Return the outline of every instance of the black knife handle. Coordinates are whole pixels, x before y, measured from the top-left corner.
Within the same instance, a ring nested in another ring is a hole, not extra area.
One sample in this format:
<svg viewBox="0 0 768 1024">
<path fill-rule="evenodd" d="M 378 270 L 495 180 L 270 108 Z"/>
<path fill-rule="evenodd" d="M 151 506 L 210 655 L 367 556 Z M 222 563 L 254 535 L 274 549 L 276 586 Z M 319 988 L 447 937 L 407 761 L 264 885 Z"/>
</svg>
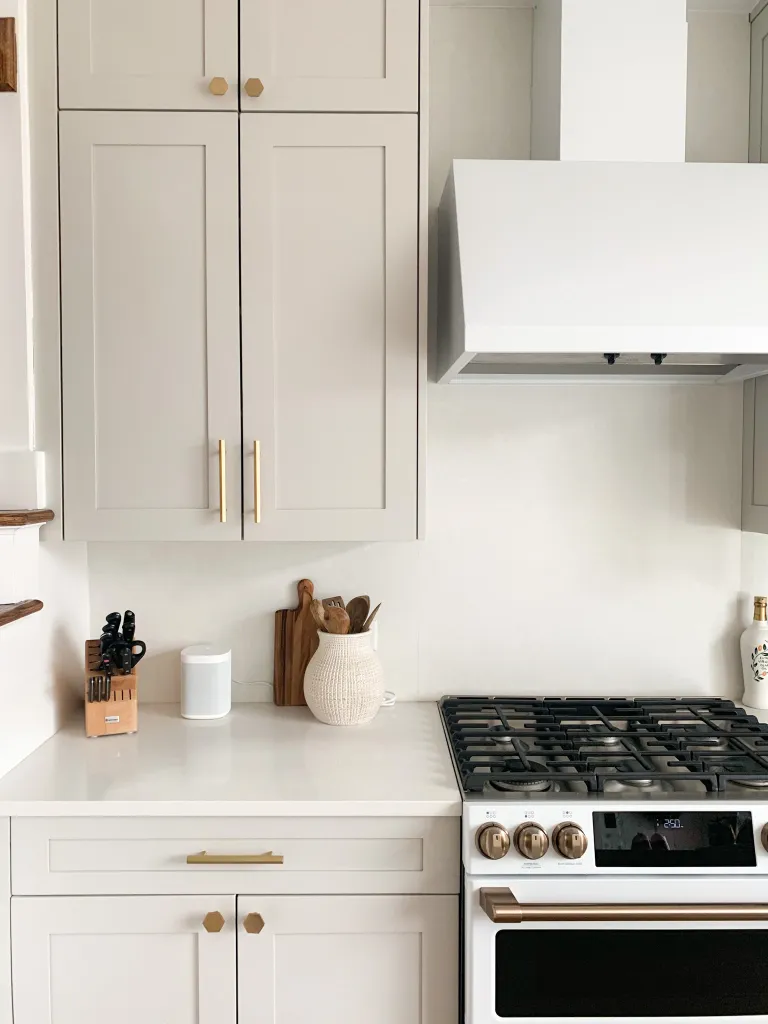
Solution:
<svg viewBox="0 0 768 1024">
<path fill-rule="evenodd" d="M 130 610 L 126 610 L 123 619 L 123 640 L 129 643 L 134 640 L 135 632 L 135 616 L 134 612 Z"/>
</svg>

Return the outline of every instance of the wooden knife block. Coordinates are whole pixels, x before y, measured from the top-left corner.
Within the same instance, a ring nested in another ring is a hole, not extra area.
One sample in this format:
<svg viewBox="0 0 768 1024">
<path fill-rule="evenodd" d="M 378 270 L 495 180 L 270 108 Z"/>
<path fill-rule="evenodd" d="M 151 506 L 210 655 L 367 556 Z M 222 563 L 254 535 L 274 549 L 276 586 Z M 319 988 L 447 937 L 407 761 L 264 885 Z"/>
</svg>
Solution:
<svg viewBox="0 0 768 1024">
<path fill-rule="evenodd" d="M 84 689 L 85 711 L 85 731 L 88 738 L 109 735 L 117 735 L 136 732 L 138 727 L 138 697 L 137 693 L 138 677 L 135 668 L 129 675 L 112 675 L 112 689 L 109 701 L 88 702 L 89 678 L 104 673 L 99 667 L 101 655 L 100 640 L 87 640 L 85 647 L 85 670 Z"/>
</svg>

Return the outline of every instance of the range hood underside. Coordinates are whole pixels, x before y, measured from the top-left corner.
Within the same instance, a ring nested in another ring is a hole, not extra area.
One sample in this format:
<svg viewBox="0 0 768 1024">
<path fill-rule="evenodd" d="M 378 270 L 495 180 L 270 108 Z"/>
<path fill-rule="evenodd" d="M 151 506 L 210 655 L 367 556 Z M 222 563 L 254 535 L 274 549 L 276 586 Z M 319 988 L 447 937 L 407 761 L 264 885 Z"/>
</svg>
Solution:
<svg viewBox="0 0 768 1024">
<path fill-rule="evenodd" d="M 665 354 L 658 364 L 651 354 L 615 354 L 612 365 L 603 353 L 540 353 L 478 353 L 452 378 L 451 383 L 539 383 L 552 382 L 638 383 L 685 382 L 708 383 L 735 383 L 768 373 L 768 355 L 693 353 Z"/>
</svg>

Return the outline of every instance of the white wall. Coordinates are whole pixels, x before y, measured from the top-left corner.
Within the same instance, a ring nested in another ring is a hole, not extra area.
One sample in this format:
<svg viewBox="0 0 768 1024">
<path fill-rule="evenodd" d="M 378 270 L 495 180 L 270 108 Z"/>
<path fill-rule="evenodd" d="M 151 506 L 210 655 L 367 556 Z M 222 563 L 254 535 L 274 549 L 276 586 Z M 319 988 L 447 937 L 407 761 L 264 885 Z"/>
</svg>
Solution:
<svg viewBox="0 0 768 1024">
<path fill-rule="evenodd" d="M 88 545 L 93 629 L 107 611 L 132 607 L 150 652 L 143 664 L 143 699 L 175 700 L 178 690 L 178 649 L 205 638 L 233 644 L 233 672 L 238 681 L 269 683 L 272 677 L 273 610 L 290 603 L 292 583 L 307 575 L 324 595 L 368 592 L 374 602 L 382 601 L 380 647 L 390 687 L 405 699 L 429 699 L 450 692 L 584 693 L 735 693 L 738 669 L 733 641 L 738 632 L 736 600 L 740 587 L 740 477 L 741 389 L 700 386 L 560 386 L 430 387 L 427 538 L 423 543 L 367 545 L 255 544 Z M 249 692 L 268 699 L 268 685 Z"/>
<path fill-rule="evenodd" d="M 689 31 L 686 160 L 692 162 L 746 162 L 748 158 L 749 130 L 750 56 L 750 24 L 747 16 L 735 14 L 690 12 L 688 16 Z"/>
<path fill-rule="evenodd" d="M 24 180 L 22 166 L 23 92 L 15 93 L 0 93 L 0 346 L 1 361 L 0 384 L 0 448 L 27 448 L 31 440 L 31 397 L 29 389 L 28 368 L 31 361 L 31 349 L 27 329 L 24 215 Z M 15 0 L 0 0 L 0 17 L 18 17 L 22 14 Z M 24 74 L 23 60 L 19 73 Z"/>
<path fill-rule="evenodd" d="M 39 543 L 38 529 L 0 530 L 0 604 L 35 597 L 45 602 L 42 612 L 0 628 L 0 776 L 52 734 L 73 706 L 73 696 L 82 680 L 83 643 L 88 631 L 87 549 L 84 544 Z M 19 16 L 21 86 L 18 94 L 0 93 L 0 507 L 16 507 L 29 501 L 30 486 L 25 477 L 35 479 L 33 456 L 26 457 L 34 444 L 33 387 L 33 334 L 31 329 L 30 225 L 27 119 L 23 11 L 13 0 L 0 0 L 0 16 Z M 31 467 L 29 474 L 9 470 L 24 463 Z M 14 450 L 13 463 L 1 457 L 7 450 Z"/>
<path fill-rule="evenodd" d="M 208 639 L 232 644 L 236 697 L 270 699 L 274 611 L 291 603 L 295 581 L 309 575 L 323 594 L 366 592 L 382 602 L 380 648 L 390 685 L 403 699 L 433 698 L 447 692 L 737 694 L 741 557 L 740 506 L 741 389 L 698 386 L 589 386 L 429 388 L 427 540 L 413 544 L 89 545 L 91 624 L 94 634 L 107 611 L 132 607 L 150 651 L 142 666 L 142 699 L 173 700 L 178 694 L 178 650 L 187 643 Z M 432 5 L 430 206 L 435 210 L 452 156 L 529 157 L 532 14 L 509 0 L 469 1 Z"/>
</svg>

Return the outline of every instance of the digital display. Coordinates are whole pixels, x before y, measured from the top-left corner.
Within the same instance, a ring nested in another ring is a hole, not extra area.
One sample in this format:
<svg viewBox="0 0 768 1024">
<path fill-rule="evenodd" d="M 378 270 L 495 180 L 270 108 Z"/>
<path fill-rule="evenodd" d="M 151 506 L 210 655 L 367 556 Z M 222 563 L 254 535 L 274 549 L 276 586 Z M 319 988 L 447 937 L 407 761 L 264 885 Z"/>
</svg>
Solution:
<svg viewBox="0 0 768 1024">
<path fill-rule="evenodd" d="M 596 866 L 608 867 L 666 868 L 671 867 L 752 867 L 756 865 L 754 837 L 751 814 L 747 812 L 691 812 L 677 813 L 646 811 L 616 812 L 593 812 Z"/>
</svg>

